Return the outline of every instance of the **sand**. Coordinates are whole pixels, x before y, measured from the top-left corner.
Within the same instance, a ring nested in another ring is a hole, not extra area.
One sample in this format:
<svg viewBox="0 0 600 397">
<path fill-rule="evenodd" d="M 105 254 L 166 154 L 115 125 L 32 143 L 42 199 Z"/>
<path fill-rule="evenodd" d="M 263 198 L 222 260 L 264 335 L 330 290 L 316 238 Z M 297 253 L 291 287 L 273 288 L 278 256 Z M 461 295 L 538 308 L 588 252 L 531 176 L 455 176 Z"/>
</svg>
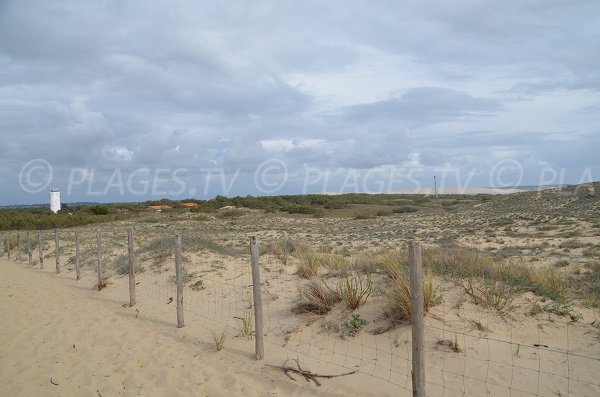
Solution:
<svg viewBox="0 0 600 397">
<path fill-rule="evenodd" d="M 159 306 L 142 295 L 138 295 L 138 304 L 133 308 L 121 306 L 129 301 L 124 278 L 119 279 L 100 292 L 94 290 L 93 272 L 84 272 L 81 281 L 74 281 L 73 272 L 64 271 L 56 276 L 48 264 L 41 270 L 0 258 L 0 396 L 185 396 L 265 396 L 312 395 L 321 396 L 364 395 L 392 395 L 369 388 L 376 381 L 365 384 L 365 377 L 360 374 L 323 381 L 321 388 L 307 383 L 301 377 L 296 383 L 290 380 L 279 370 L 268 365 L 282 365 L 282 357 L 274 354 L 270 359 L 258 362 L 253 359 L 253 342 L 240 338 L 229 339 L 221 352 L 214 351 L 201 322 L 189 320 L 185 328 L 176 329 L 175 308 L 171 305 Z"/>
<path fill-rule="evenodd" d="M 343 324 L 352 313 L 340 305 L 323 317 L 291 311 L 298 301 L 298 286 L 307 281 L 296 276 L 297 259 L 290 257 L 285 262 L 272 254 L 261 255 L 266 341 L 266 360 L 254 361 L 254 340 L 237 336 L 235 317 L 248 312 L 251 306 L 251 284 L 248 253 L 231 256 L 208 251 L 184 251 L 184 266 L 191 278 L 184 289 L 186 328 L 176 329 L 175 305 L 167 302 L 174 296 L 173 257 L 159 245 L 152 250 L 144 250 L 145 245 L 163 241 L 168 248 L 173 224 L 138 223 L 135 235 L 140 249 L 136 259 L 146 271 L 138 273 L 138 305 L 128 308 L 127 278 L 114 272 L 127 248 L 125 228 L 104 229 L 104 252 L 109 286 L 101 291 L 95 290 L 95 230 L 80 230 L 83 268 L 81 281 L 74 281 L 72 232 L 64 231 L 61 236 L 63 265 L 61 274 L 54 274 L 53 240 L 47 234 L 44 247 L 46 269 L 0 258 L 0 396 L 289 396 L 410 396 L 410 325 L 402 324 L 381 334 L 373 332 L 390 324 L 381 314 L 385 299 L 379 288 L 357 312 L 369 323 L 355 336 L 345 335 Z M 518 295 L 510 312 L 502 315 L 474 304 L 465 294 L 462 285 L 437 277 L 433 281 L 442 300 L 425 318 L 426 333 L 427 391 L 429 396 L 567 396 L 600 396 L 600 345 L 597 310 L 576 307 L 582 316 L 578 321 L 546 312 L 530 315 L 530 307 L 549 303 L 530 293 Z M 422 214 L 364 221 L 278 218 L 261 218 L 264 241 L 278 237 L 279 227 L 318 245 L 322 236 L 336 240 L 351 234 L 362 237 L 351 241 L 375 241 L 403 236 L 385 233 L 396 229 L 410 234 L 423 221 Z M 338 374 L 355 369 L 360 372 L 335 379 L 323 379 L 320 388 L 297 376 L 293 382 L 276 367 L 298 356 L 305 368 L 320 374 Z M 255 218 L 241 218 L 237 224 L 214 221 L 223 229 L 218 236 L 229 243 L 247 244 L 247 230 L 256 230 Z M 214 351 L 209 330 L 220 330 L 227 323 L 231 334 L 221 352 Z M 206 221 L 201 229 L 194 223 L 184 232 L 192 236 L 208 229 Z M 578 226 L 584 238 L 593 239 L 594 229 Z M 374 273 L 373 278 L 377 287 L 386 286 L 383 274 Z M 568 252 L 573 257 L 583 256 L 581 248 Z M 204 289 L 193 290 L 192 285 L 201 280 Z M 332 285 L 337 279 L 331 274 L 325 278 Z M 460 345 L 456 352 L 449 344 L 455 341 Z M 450 220 L 465 215 L 448 213 Z"/>
</svg>

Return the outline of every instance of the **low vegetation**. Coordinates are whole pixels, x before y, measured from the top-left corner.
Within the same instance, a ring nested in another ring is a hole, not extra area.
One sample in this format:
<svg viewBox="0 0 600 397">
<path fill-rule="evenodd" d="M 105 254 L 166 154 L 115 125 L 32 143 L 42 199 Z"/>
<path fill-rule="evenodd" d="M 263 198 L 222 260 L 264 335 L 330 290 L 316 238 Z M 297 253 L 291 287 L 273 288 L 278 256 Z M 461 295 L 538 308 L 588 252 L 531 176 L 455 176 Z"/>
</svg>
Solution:
<svg viewBox="0 0 600 397">
<path fill-rule="evenodd" d="M 342 300 L 342 297 L 338 291 L 327 284 L 325 280 L 318 278 L 313 278 L 300 288 L 300 296 L 301 302 L 295 307 L 295 311 L 306 312 L 317 314 L 327 314 L 336 304 Z"/>
<path fill-rule="evenodd" d="M 343 331 L 344 334 L 350 336 L 356 336 L 363 327 L 368 324 L 368 321 L 362 318 L 359 313 L 352 313 L 351 318 L 347 320 L 342 323 Z"/>
<path fill-rule="evenodd" d="M 245 311 L 241 317 L 234 317 L 238 324 L 239 336 L 244 337 L 251 339 L 254 334 L 254 317 L 252 311 Z"/>
<path fill-rule="evenodd" d="M 387 300 L 387 304 L 383 311 L 384 316 L 393 322 L 397 322 L 405 320 L 410 320 L 412 311 L 412 302 L 410 286 L 410 279 L 408 267 L 408 258 L 399 251 L 395 250 L 380 252 L 379 259 L 382 264 L 384 271 L 392 282 L 385 289 L 385 296 Z M 434 287 L 432 277 L 428 274 L 424 283 L 424 312 L 428 313 L 432 306 L 440 303 L 441 299 L 436 293 Z"/>
<path fill-rule="evenodd" d="M 359 274 L 352 277 L 346 275 L 345 279 L 338 284 L 337 292 L 345 304 L 347 309 L 351 310 L 355 310 L 364 305 L 371 294 L 373 290 L 371 277 L 369 274 L 363 279 Z"/>
<path fill-rule="evenodd" d="M 105 205 L 83 206 L 69 206 L 63 205 L 63 209 L 56 214 L 53 213 L 47 208 L 5 209 L 0 209 L 0 230 L 41 230 L 59 228 L 68 228 L 129 219 L 138 216 L 143 209 L 135 205 Z"/>
<path fill-rule="evenodd" d="M 464 291 L 472 300 L 476 304 L 488 308 L 492 308 L 500 312 L 510 310 L 515 297 L 514 291 L 509 287 L 498 282 L 483 281 L 479 286 L 473 284 L 473 281 L 469 279 L 464 287 Z"/>
<path fill-rule="evenodd" d="M 217 331 L 212 330 L 210 331 L 211 337 L 212 340 L 216 351 L 221 351 L 227 338 L 228 334 L 228 328 L 224 328 L 223 330 Z"/>
<path fill-rule="evenodd" d="M 331 322 L 347 336 L 356 335 L 367 323 L 357 310 L 378 328 L 382 313 L 393 324 L 409 320 L 411 313 L 408 252 L 404 247 L 415 240 L 423 244 L 425 312 L 429 312 L 442 301 L 441 292 L 449 299 L 460 293 L 460 302 L 503 314 L 518 306 L 531 315 L 543 313 L 579 319 L 583 307 L 600 308 L 600 220 L 597 215 L 598 195 L 591 196 L 584 190 L 567 189 L 562 192 L 526 193 L 504 196 L 442 196 L 437 198 L 413 195 L 372 195 L 360 194 L 260 197 L 216 197 L 210 200 L 184 200 L 198 205 L 192 208 L 181 207 L 181 202 L 168 200 L 128 204 L 66 206 L 58 215 L 41 208 L 11 209 L 0 210 L 0 230 L 61 228 L 115 222 L 102 228 L 115 232 L 105 238 L 105 270 L 120 275 L 128 273 L 126 234 L 117 227 L 136 227 L 136 261 L 140 272 L 146 267 L 151 275 L 164 273 L 164 280 L 172 282 L 175 231 L 182 230 L 185 279 L 192 291 L 212 290 L 217 277 L 224 277 L 232 283 L 247 283 L 247 239 L 251 232 L 261 237 L 261 260 L 269 299 L 284 301 L 279 282 L 285 283 L 286 292 L 298 285 L 300 300 L 294 294 L 285 310 L 294 305 L 294 312 L 316 314 L 305 318 Z M 88 227 L 82 241 L 81 267 L 95 267 L 94 227 Z M 10 233 L 3 241 L 3 253 L 9 245 L 12 254 L 27 257 L 23 233 L 18 245 L 16 233 Z M 67 265 L 73 265 L 73 233 L 64 231 L 60 251 Z M 253 337 L 253 315 L 249 310 L 236 320 L 240 336 Z M 49 259 L 53 254 L 52 233 L 46 231 L 43 254 Z M 161 212 L 149 209 L 148 205 L 167 205 Z M 32 237 L 32 250 L 37 247 L 37 239 Z"/>
</svg>

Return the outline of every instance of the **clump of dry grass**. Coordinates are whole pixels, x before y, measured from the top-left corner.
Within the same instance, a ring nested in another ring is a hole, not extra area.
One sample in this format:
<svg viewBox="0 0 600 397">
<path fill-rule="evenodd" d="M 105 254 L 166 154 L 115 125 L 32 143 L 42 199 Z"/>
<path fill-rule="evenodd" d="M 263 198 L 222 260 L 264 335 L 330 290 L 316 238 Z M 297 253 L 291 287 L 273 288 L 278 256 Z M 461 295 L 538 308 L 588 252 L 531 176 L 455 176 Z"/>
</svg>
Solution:
<svg viewBox="0 0 600 397">
<path fill-rule="evenodd" d="M 394 322 L 411 319 L 411 314 L 412 296 L 410 290 L 410 280 L 407 272 L 398 272 L 396 277 L 392 279 L 392 284 L 386 289 L 385 294 L 387 300 L 387 304 L 383 312 L 383 316 Z M 432 307 L 440 302 L 440 298 L 435 292 L 432 278 L 429 274 L 424 283 L 424 312 L 428 313 Z"/>
<path fill-rule="evenodd" d="M 296 312 L 308 312 L 316 314 L 326 314 L 332 309 L 334 305 L 341 301 L 342 297 L 337 290 L 332 288 L 322 279 L 316 278 L 312 278 L 305 285 L 300 288 L 300 298 L 303 300 L 295 306 L 293 310 Z"/>
<path fill-rule="evenodd" d="M 454 340 L 453 341 L 449 339 L 442 339 L 437 341 L 436 345 L 436 349 L 439 350 L 445 350 L 453 352 L 458 353 L 462 351 L 458 343 L 457 335 L 455 334 Z"/>
<path fill-rule="evenodd" d="M 378 273 L 381 269 L 381 265 L 378 261 L 374 261 L 372 257 L 364 253 L 353 255 L 350 259 L 350 267 L 356 271 L 367 273 Z"/>
<path fill-rule="evenodd" d="M 433 282 L 433 278 L 430 272 L 426 272 L 426 277 L 424 283 L 424 307 L 425 313 L 429 312 L 430 308 L 437 304 L 441 303 L 441 296 L 436 295 L 435 288 Z"/>
<path fill-rule="evenodd" d="M 348 260 L 344 256 L 337 254 L 319 254 L 321 264 L 331 272 L 342 275 L 346 275 L 351 266 Z"/>
<path fill-rule="evenodd" d="M 334 273 L 342 275 L 347 273 L 351 266 L 348 260 L 343 256 L 338 254 L 327 252 L 317 251 L 309 247 L 301 246 L 296 249 L 294 254 L 299 261 L 297 273 L 300 277 L 307 278 L 311 278 L 317 276 L 321 268 L 327 269 L 330 273 Z"/>
<path fill-rule="evenodd" d="M 408 269 L 408 262 L 405 255 L 398 251 L 388 251 L 380 254 L 380 260 L 386 273 L 392 281 L 391 285 L 385 289 L 385 295 L 387 299 L 387 304 L 383 312 L 384 316 L 394 322 L 410 319 L 412 302 Z M 424 309 L 425 313 L 429 312 L 430 308 L 440 301 L 436 294 L 431 273 L 427 271 L 424 286 Z"/>
<path fill-rule="evenodd" d="M 558 274 L 554 268 L 550 267 L 537 273 L 537 280 L 542 289 L 542 293 L 551 297 L 554 299 L 560 299 L 564 298 L 565 294 L 565 284 L 562 278 Z"/>
<path fill-rule="evenodd" d="M 467 279 L 467 284 L 463 286 L 466 294 L 470 296 L 474 303 L 483 307 L 489 308 L 493 308 L 499 311 L 509 310 L 512 306 L 512 302 L 514 301 L 514 291 L 510 288 L 497 282 L 485 282 L 480 286 L 474 286 L 471 279 Z"/>
<path fill-rule="evenodd" d="M 437 274 L 448 275 L 460 279 L 467 279 L 478 278 L 495 283 L 501 283 L 515 293 L 521 290 L 528 290 L 540 295 L 553 299 L 563 299 L 565 292 L 564 282 L 559 276 L 554 269 L 535 270 L 530 267 L 519 258 L 498 259 L 491 255 L 469 248 L 430 248 L 423 251 L 423 258 L 424 266 Z"/>
<path fill-rule="evenodd" d="M 238 321 L 238 325 L 239 335 L 246 338 L 251 339 L 254 333 L 254 317 L 252 311 L 246 311 L 242 317 L 233 317 Z"/>
<path fill-rule="evenodd" d="M 226 340 L 228 332 L 228 328 L 227 327 L 225 328 L 219 332 L 217 332 L 213 330 L 210 331 L 211 337 L 212 340 L 215 346 L 216 351 L 221 351 Z"/>
<path fill-rule="evenodd" d="M 385 317 L 389 319 L 393 322 L 397 322 L 403 320 L 411 318 L 411 302 L 410 282 L 408 276 L 405 272 L 397 272 L 396 277 L 392 278 L 392 285 L 386 289 L 385 294 L 387 300 L 387 304 L 384 309 L 383 313 Z"/>
<path fill-rule="evenodd" d="M 345 280 L 341 281 L 338 285 L 338 293 L 346 304 L 346 307 L 351 310 L 354 310 L 365 304 L 373 289 L 372 282 L 370 274 L 367 274 L 365 281 L 358 274 L 352 277 L 346 276 Z"/>
<path fill-rule="evenodd" d="M 301 277 L 309 279 L 317 276 L 319 271 L 320 265 L 320 261 L 319 254 L 310 248 L 305 247 L 297 251 L 296 255 L 299 261 L 297 271 L 297 275 Z"/>
<path fill-rule="evenodd" d="M 269 242 L 262 244 L 260 250 L 262 254 L 271 254 L 275 256 L 283 262 L 284 266 L 288 264 L 290 256 L 298 251 L 307 248 L 303 245 L 293 240 L 285 238 L 285 239 Z"/>
<path fill-rule="evenodd" d="M 490 277 L 497 274 L 498 268 L 496 260 L 490 255 L 482 252 L 476 249 L 466 248 L 428 248 L 423 251 L 423 262 L 425 266 L 431 269 L 434 273 L 451 275 L 459 278 L 474 277 Z"/>
</svg>

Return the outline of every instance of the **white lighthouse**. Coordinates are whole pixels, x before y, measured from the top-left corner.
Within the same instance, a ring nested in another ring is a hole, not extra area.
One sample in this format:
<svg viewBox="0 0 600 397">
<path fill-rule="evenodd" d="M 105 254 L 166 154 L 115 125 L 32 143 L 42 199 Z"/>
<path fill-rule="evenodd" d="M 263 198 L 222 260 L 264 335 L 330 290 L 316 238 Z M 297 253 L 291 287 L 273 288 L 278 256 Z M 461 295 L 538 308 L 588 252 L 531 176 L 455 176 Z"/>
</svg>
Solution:
<svg viewBox="0 0 600 397">
<path fill-rule="evenodd" d="M 60 190 L 57 188 L 52 188 L 50 191 L 50 210 L 55 213 L 56 213 L 61 210 Z"/>
</svg>

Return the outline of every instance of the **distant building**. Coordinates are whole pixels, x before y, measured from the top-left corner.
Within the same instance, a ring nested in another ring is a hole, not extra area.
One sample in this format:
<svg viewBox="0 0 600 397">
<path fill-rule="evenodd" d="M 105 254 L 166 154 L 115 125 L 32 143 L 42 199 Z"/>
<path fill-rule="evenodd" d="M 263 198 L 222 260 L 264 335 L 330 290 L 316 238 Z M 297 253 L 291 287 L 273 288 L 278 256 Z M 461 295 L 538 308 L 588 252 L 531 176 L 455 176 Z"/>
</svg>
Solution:
<svg viewBox="0 0 600 397">
<path fill-rule="evenodd" d="M 54 213 L 56 213 L 61 210 L 61 205 L 60 190 L 57 188 L 52 188 L 50 191 L 50 210 Z"/>
<path fill-rule="evenodd" d="M 187 203 L 182 203 L 181 206 L 184 207 L 191 208 L 195 208 L 199 206 L 199 204 L 191 202 L 185 202 Z"/>
<path fill-rule="evenodd" d="M 172 207 L 168 205 L 153 205 L 155 206 L 150 206 L 147 208 L 154 210 L 158 212 L 160 212 L 163 210 L 167 209 L 171 209 Z"/>
</svg>

